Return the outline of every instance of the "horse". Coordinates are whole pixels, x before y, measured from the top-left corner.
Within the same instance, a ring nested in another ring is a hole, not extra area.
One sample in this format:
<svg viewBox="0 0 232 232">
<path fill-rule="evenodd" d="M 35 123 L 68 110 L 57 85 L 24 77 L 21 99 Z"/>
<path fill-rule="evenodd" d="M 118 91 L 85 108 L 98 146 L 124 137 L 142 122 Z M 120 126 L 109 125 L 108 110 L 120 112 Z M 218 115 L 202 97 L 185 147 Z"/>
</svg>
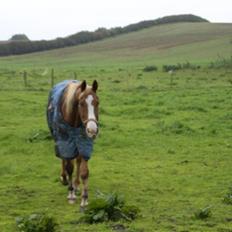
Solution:
<svg viewBox="0 0 232 232">
<path fill-rule="evenodd" d="M 80 183 L 82 182 L 83 187 L 81 193 L 81 200 L 80 207 L 83 208 L 88 205 L 88 179 L 89 175 L 88 162 L 91 156 L 93 148 L 93 141 L 97 136 L 99 131 L 98 124 L 98 111 L 99 99 L 97 95 L 98 83 L 96 80 L 93 81 L 92 86 L 88 86 L 85 80 L 81 82 L 74 80 L 66 80 L 54 86 L 50 92 L 48 100 L 47 111 L 47 123 L 55 143 L 55 155 L 61 159 L 61 169 L 60 180 L 63 185 L 68 185 L 68 194 L 67 198 L 70 203 L 75 203 L 76 199 L 76 192 L 80 190 Z M 72 175 L 76 165 L 76 177 L 74 181 L 72 179 Z"/>
</svg>

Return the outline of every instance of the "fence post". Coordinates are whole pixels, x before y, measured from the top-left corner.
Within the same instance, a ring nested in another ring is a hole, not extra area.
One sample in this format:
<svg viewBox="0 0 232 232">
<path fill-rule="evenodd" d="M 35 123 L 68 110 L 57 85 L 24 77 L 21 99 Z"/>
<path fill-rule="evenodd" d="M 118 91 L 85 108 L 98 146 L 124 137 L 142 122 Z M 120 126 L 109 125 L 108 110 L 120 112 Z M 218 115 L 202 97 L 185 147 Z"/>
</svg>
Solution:
<svg viewBox="0 0 232 232">
<path fill-rule="evenodd" d="M 132 73 L 128 72 L 128 77 L 126 78 L 127 82 L 127 89 L 129 89 L 129 87 L 130 83 L 129 83 L 131 78 L 131 74 Z"/>
<path fill-rule="evenodd" d="M 75 71 L 74 74 L 74 80 L 77 80 L 77 75 Z"/>
<path fill-rule="evenodd" d="M 24 86 L 27 87 L 28 86 L 27 83 L 27 73 L 24 69 L 23 76 L 24 82 Z"/>
<path fill-rule="evenodd" d="M 54 85 L 54 68 L 52 68 L 51 73 L 51 87 L 55 86 Z"/>
</svg>

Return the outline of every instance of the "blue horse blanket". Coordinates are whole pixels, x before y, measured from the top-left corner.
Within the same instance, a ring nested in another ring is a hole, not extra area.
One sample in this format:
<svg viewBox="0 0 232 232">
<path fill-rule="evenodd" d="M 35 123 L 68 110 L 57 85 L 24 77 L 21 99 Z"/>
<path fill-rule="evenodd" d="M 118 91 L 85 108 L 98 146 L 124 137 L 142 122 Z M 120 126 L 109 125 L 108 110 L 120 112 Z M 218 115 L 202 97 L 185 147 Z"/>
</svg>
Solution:
<svg viewBox="0 0 232 232">
<path fill-rule="evenodd" d="M 79 81 L 71 80 L 66 80 L 54 86 L 49 95 L 47 111 L 47 118 L 48 126 L 55 141 L 55 152 L 58 157 L 62 159 L 75 159 L 78 155 L 82 155 L 85 160 L 89 160 L 91 156 L 93 149 L 93 139 L 87 137 L 84 126 L 82 125 L 77 128 L 71 126 L 64 121 L 61 111 L 61 102 L 62 96 L 67 86 L 70 82 L 79 83 Z"/>
</svg>

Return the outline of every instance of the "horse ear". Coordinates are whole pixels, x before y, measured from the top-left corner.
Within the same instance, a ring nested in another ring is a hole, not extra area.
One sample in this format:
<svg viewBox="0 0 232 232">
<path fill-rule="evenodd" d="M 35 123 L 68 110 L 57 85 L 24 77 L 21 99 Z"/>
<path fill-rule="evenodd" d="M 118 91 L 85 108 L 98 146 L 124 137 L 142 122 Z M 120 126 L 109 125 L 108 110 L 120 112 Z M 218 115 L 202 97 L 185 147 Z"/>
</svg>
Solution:
<svg viewBox="0 0 232 232">
<path fill-rule="evenodd" d="M 87 85 L 85 79 L 81 84 L 81 91 L 83 92 L 86 88 Z"/>
<path fill-rule="evenodd" d="M 97 91 L 98 87 L 98 82 L 95 80 L 94 80 L 92 85 L 92 89 L 95 93 Z"/>
</svg>

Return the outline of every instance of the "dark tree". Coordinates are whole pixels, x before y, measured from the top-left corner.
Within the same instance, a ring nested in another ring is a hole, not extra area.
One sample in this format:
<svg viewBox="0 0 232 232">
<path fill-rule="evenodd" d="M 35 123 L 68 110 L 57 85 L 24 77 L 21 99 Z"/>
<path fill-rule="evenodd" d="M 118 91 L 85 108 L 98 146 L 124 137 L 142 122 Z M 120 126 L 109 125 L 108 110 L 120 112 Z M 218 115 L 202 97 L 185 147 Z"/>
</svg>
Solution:
<svg viewBox="0 0 232 232">
<path fill-rule="evenodd" d="M 4 56 L 11 55 L 28 53 L 48 50 L 87 43 L 103 39 L 110 37 L 119 35 L 123 33 L 127 33 L 158 25 L 170 23 L 187 22 L 208 22 L 207 20 L 197 16 L 189 14 L 185 15 L 180 15 L 168 16 L 154 20 L 144 21 L 134 24 L 129 25 L 124 27 L 117 27 L 109 29 L 103 28 L 99 28 L 93 32 L 86 31 L 82 31 L 64 38 L 58 38 L 53 40 L 45 41 L 47 40 L 35 41 L 30 41 L 25 34 L 17 34 L 13 36 L 8 42 L 9 43 L 4 43 L 0 44 L 0 56 Z"/>
<path fill-rule="evenodd" d="M 17 34 L 13 35 L 10 39 L 10 41 L 29 41 L 29 38 L 24 34 Z"/>
</svg>

